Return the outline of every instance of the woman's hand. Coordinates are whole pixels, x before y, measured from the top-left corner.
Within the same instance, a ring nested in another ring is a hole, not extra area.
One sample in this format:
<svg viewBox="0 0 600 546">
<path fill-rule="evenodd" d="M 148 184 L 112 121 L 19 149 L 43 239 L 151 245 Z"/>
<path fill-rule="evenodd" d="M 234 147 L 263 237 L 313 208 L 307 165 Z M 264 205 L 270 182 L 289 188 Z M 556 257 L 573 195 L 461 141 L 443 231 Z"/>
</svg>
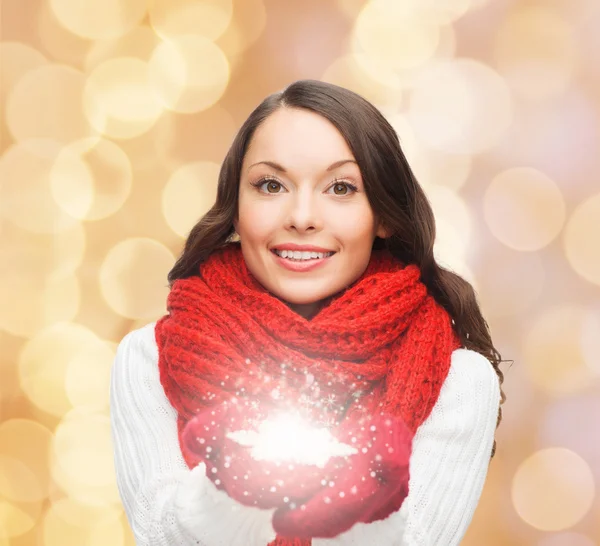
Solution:
<svg viewBox="0 0 600 546">
<path fill-rule="evenodd" d="M 358 452 L 345 458 L 345 463 L 327 477 L 327 486 L 318 491 L 312 498 L 300 506 L 293 509 L 289 506 L 276 509 L 273 518 L 273 527 L 278 534 L 287 536 L 332 538 L 349 529 L 357 522 L 367 523 L 384 518 L 399 509 L 408 494 L 409 466 L 413 434 L 400 419 L 387 414 L 365 418 L 359 425 L 347 420 L 334 433 L 338 440 L 357 448 Z"/>
<path fill-rule="evenodd" d="M 315 465 L 257 460 L 252 457 L 250 447 L 241 444 L 227 437 L 227 433 L 242 430 L 256 430 L 258 425 L 266 416 L 249 404 L 239 401 L 235 404 L 225 403 L 203 411 L 190 420 L 183 433 L 183 448 L 191 451 L 206 463 L 207 475 L 219 489 L 226 491 L 228 495 L 242 504 L 263 508 L 293 507 L 315 495 L 326 483 L 326 477 L 333 474 L 345 462 L 338 457 L 323 468 Z"/>
</svg>

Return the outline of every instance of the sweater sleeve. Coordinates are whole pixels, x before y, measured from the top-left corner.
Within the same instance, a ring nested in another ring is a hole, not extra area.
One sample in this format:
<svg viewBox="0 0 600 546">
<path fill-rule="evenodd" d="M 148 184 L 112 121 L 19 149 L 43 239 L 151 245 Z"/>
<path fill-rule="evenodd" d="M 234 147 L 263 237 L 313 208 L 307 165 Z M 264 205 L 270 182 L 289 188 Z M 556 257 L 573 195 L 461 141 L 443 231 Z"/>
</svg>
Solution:
<svg viewBox="0 0 600 546">
<path fill-rule="evenodd" d="M 218 489 L 206 476 L 204 462 L 190 471 L 182 458 L 177 435 L 176 412 L 167 399 L 160 381 L 157 363 L 158 357 L 153 323 L 127 334 L 119 345 L 112 370 L 110 391 L 111 423 L 117 484 L 127 517 L 138 545 L 147 546 L 264 546 L 274 539 L 276 535 L 271 524 L 273 510 L 264 510 L 240 504 Z"/>
<path fill-rule="evenodd" d="M 313 539 L 313 546 L 356 546 L 370 544 L 393 546 L 455 546 L 460 543 L 471 521 L 482 492 L 490 460 L 500 399 L 500 387 L 496 372 L 485 357 L 471 350 L 459 349 L 452 354 L 451 367 L 438 399 L 429 417 L 418 429 L 414 439 L 410 465 L 409 493 L 400 510 L 385 519 L 367 524 L 359 523 L 346 532 L 333 539 Z"/>
</svg>

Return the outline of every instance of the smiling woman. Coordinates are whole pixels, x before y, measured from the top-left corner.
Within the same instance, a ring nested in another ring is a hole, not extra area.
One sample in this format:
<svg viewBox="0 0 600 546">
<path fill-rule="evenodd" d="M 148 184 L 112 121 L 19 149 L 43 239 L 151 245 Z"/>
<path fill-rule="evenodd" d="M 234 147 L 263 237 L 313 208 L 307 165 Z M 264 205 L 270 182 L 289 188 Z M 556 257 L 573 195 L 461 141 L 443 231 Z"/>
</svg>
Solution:
<svg viewBox="0 0 600 546">
<path fill-rule="evenodd" d="M 253 274 L 262 285 L 307 318 L 317 311 L 322 300 L 348 286 L 362 274 L 368 265 L 375 236 L 385 237 L 385 230 L 377 224 L 367 196 L 359 167 L 347 142 L 332 123 L 314 112 L 302 109 L 282 108 L 273 113 L 256 130 L 243 162 L 239 190 L 239 207 L 234 226 L 240 237 L 243 256 Z M 302 251 L 330 253 L 329 257 L 302 256 Z M 273 250 L 292 251 L 292 255 L 275 257 Z"/>
<path fill-rule="evenodd" d="M 501 363 L 471 286 L 462 278 L 438 265 L 434 258 L 435 222 L 430 205 L 406 161 L 393 128 L 373 105 L 349 90 L 316 81 L 299 81 L 265 99 L 242 125 L 221 167 L 216 202 L 191 231 L 182 253 L 169 275 L 168 315 L 126 336 L 119 346 L 111 382 L 112 425 L 119 490 L 137 542 L 144 545 L 337 546 L 368 544 L 407 546 L 454 546 L 460 543 L 478 503 L 495 446 L 494 437 L 503 398 Z M 269 445 L 269 458 L 258 458 L 238 437 Z M 329 453 L 320 464 L 313 464 L 326 436 L 328 445 L 342 445 L 346 451 Z M 294 456 L 294 465 L 273 453 Z"/>
</svg>

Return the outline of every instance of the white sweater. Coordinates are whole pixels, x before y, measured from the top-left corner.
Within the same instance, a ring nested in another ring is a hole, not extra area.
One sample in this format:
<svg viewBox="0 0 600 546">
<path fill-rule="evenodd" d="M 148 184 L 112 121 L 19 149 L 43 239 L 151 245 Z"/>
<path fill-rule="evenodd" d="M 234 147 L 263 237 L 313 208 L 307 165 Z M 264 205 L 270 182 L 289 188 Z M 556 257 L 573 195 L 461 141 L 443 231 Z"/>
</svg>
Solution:
<svg viewBox="0 0 600 546">
<path fill-rule="evenodd" d="M 182 458 L 178 442 L 176 412 L 167 399 L 159 379 L 157 346 L 154 335 L 155 323 L 128 333 L 119 345 L 112 372 L 110 400 L 117 483 L 127 516 L 138 545 L 151 546 L 265 546 L 276 537 L 270 521 L 273 511 L 242 505 L 217 488 L 206 476 L 204 462 L 190 471 Z M 409 493 L 400 510 L 385 519 L 367 524 L 357 523 L 349 530 L 333 539 L 312 539 L 313 546 L 451 546 L 459 544 L 471 520 L 482 491 L 489 463 L 496 423 L 500 393 L 498 378 L 489 361 L 474 351 L 459 349 L 452 354 L 451 367 L 437 402 L 428 418 L 418 429 L 414 439 L 410 467 Z"/>
</svg>

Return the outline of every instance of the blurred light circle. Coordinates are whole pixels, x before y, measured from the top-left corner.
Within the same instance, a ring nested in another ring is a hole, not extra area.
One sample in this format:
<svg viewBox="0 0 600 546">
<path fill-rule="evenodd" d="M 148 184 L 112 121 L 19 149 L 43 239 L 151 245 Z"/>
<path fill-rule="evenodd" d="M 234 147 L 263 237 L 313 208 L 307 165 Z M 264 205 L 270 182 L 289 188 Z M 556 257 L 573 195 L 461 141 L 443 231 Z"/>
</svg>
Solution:
<svg viewBox="0 0 600 546">
<path fill-rule="evenodd" d="M 427 187 L 426 194 L 433 210 L 436 221 L 436 237 L 434 247 L 434 255 L 440 264 L 460 274 L 465 268 L 465 258 L 472 236 L 472 221 L 470 212 L 463 199 L 451 189 L 442 186 L 432 185 Z"/>
<path fill-rule="evenodd" d="M 472 59 L 457 59 L 455 60 L 440 60 L 428 64 L 415 76 L 409 103 L 409 119 L 418 138 L 432 148 L 451 153 L 466 154 L 478 153 L 493 147 L 506 131 L 512 122 L 512 105 L 508 88 L 499 75 L 487 66 Z"/>
<path fill-rule="evenodd" d="M 231 21 L 233 13 L 233 0 L 154 0 L 150 5 L 149 11 L 150 23 L 157 34 L 163 38 L 171 38 L 183 35 L 196 35 L 215 40 L 225 32 Z"/>
<path fill-rule="evenodd" d="M 420 0 L 412 0 L 426 15 L 442 24 L 446 24 L 453 23 L 467 13 L 474 3 L 474 0 Z"/>
<path fill-rule="evenodd" d="M 46 1 L 38 3 L 32 30 L 35 32 L 36 43 L 38 40 L 43 49 L 54 62 L 77 67 L 81 67 L 84 58 L 92 43 L 91 41 L 83 37 L 76 35 L 66 28 L 57 18 L 49 2 Z"/>
<path fill-rule="evenodd" d="M 86 55 L 84 64 L 86 72 L 91 72 L 94 68 L 103 63 L 110 60 L 120 58 L 133 58 L 148 62 L 151 55 L 160 40 L 153 30 L 146 26 L 138 26 L 125 35 L 111 40 L 103 40 L 94 42 Z"/>
<path fill-rule="evenodd" d="M 191 229 L 197 222 L 215 204 L 220 166 L 215 163 L 202 161 L 184 165 L 174 172 L 164 189 L 162 199 L 162 211 L 168 224 L 175 233 L 182 237 L 186 237 Z"/>
<path fill-rule="evenodd" d="M 7 537 L 16 537 L 24 534 L 32 530 L 36 524 L 38 518 L 41 511 L 41 505 L 38 503 L 25 505 L 11 502 L 0 498 L 0 528 Z"/>
<path fill-rule="evenodd" d="M 354 20 L 360 12 L 364 6 L 366 0 L 334 0 L 339 10 L 352 20 Z"/>
<path fill-rule="evenodd" d="M 391 0 L 372 0 L 366 3 L 356 19 L 352 44 L 354 54 L 371 57 L 391 69 L 400 70 L 422 65 L 434 55 L 440 39 L 439 22 L 435 21 L 420 9 L 418 3 L 414 0 L 399 2 Z"/>
<path fill-rule="evenodd" d="M 543 173 L 531 168 L 512 168 L 504 171 L 496 176 L 487 188 L 484 199 L 485 219 L 494 236 L 507 246 L 520 251 L 535 251 L 545 247 L 557 237 L 565 222 L 566 208 L 562 194 L 556 183 Z"/>
<path fill-rule="evenodd" d="M 209 109 L 195 114 L 181 115 L 169 111 L 164 114 L 153 131 L 153 151 L 163 164 L 169 167 L 169 172 L 185 163 L 194 162 L 200 159 L 221 162 L 226 153 L 237 130 L 236 125 L 231 114 L 218 104 Z"/>
<path fill-rule="evenodd" d="M 7 97 L 15 85 L 27 73 L 39 67 L 48 64 L 45 56 L 37 50 L 26 44 L 14 41 L 0 42 L 0 96 Z"/>
<path fill-rule="evenodd" d="M 517 252 L 504 246 L 500 246 L 488 249 L 482 249 L 477 253 L 478 263 L 475 270 L 479 283 L 478 295 L 481 301 L 482 307 L 486 309 L 486 315 L 496 317 L 520 316 L 531 308 L 541 297 L 546 284 L 546 272 L 538 254 Z"/>
<path fill-rule="evenodd" d="M 578 56 L 577 45 L 573 30 L 559 12 L 542 6 L 528 6 L 517 10 L 504 20 L 496 31 L 494 53 L 498 69 L 507 80 L 512 89 L 526 98 L 539 100 L 556 96 L 564 92 L 572 78 Z"/>
<path fill-rule="evenodd" d="M 564 533 L 556 533 L 549 536 L 545 537 L 538 542 L 536 546 L 596 546 L 596 543 L 588 537 L 582 534 L 575 532 L 566 532 Z"/>
<path fill-rule="evenodd" d="M 600 316 L 599 309 L 593 309 L 587 313 L 583 320 L 582 329 L 581 344 L 583 356 L 587 363 L 590 369 L 600 376 Z"/>
<path fill-rule="evenodd" d="M 246 0 L 243 2 L 237 2 L 233 13 L 233 17 L 224 34 L 220 36 L 216 43 L 223 51 L 229 60 L 233 67 L 236 62 L 243 60 L 241 54 L 257 41 L 264 31 L 267 19 L 265 6 L 263 0 Z"/>
<path fill-rule="evenodd" d="M 149 62 L 149 78 L 154 88 L 167 108 L 182 113 L 191 113 L 207 109 L 216 103 L 223 95 L 229 82 L 230 74 L 228 61 L 221 49 L 208 39 L 197 35 L 186 35 L 173 38 L 158 45 Z"/>
<path fill-rule="evenodd" d="M 133 238 L 119 242 L 110 250 L 100 268 L 99 279 L 102 293 L 109 306 L 117 313 L 122 316 L 133 319 L 153 319 L 164 313 L 168 291 L 167 275 L 174 263 L 174 257 L 170 250 L 157 241 L 145 238 Z"/>
<path fill-rule="evenodd" d="M 101 486 L 90 485 L 89 483 L 74 480 L 72 474 L 63 470 L 62 466 L 58 464 L 52 459 L 50 462 L 53 480 L 61 490 L 65 493 L 75 502 L 101 510 L 116 506 L 121 506 L 122 502 L 119 492 L 114 473 L 110 479 L 105 485 Z"/>
<path fill-rule="evenodd" d="M 84 407 L 101 410 L 109 406 L 110 374 L 116 351 L 111 344 L 102 342 L 90 346 L 89 350 L 80 352 L 69 361 L 65 376 L 65 389 L 68 399 L 74 407 Z"/>
<path fill-rule="evenodd" d="M 0 301 L 4 302 L 0 307 L 0 328 L 16 336 L 27 337 L 33 336 L 42 329 L 56 322 L 72 320 L 80 309 L 81 294 L 80 283 L 76 275 L 76 269 L 81 263 L 85 249 L 85 235 L 81 225 L 77 224 L 74 228 L 55 235 L 30 234 L 7 224 L 3 232 L 3 243 L 0 247 L 0 263 L 10 263 L 11 267 L 0 269 Z"/>
<path fill-rule="evenodd" d="M 582 346 L 582 329 L 587 317 L 587 308 L 571 305 L 554 307 L 546 310 L 534 321 L 526 335 L 524 345 L 523 358 L 529 378 L 538 388 L 551 395 L 558 396 L 570 395 L 588 386 L 594 378 L 593 372 L 586 361 Z"/>
<path fill-rule="evenodd" d="M 71 144 L 63 149 L 55 161 L 50 175 L 53 198 L 65 212 L 81 220 L 98 220 L 108 217 L 119 210 L 129 195 L 132 184 L 132 167 L 128 157 L 117 144 L 107 140 L 84 139 Z"/>
<path fill-rule="evenodd" d="M 511 492 L 516 511 L 523 520 L 534 528 L 545 531 L 558 531 L 566 529 L 576 524 L 586 515 L 592 504 L 595 492 L 594 479 L 588 464 L 577 454 L 567 449 L 557 447 L 540 450 L 521 463 L 513 478 Z"/>
<path fill-rule="evenodd" d="M 34 405 L 52 415 L 61 416 L 72 407 L 65 391 L 65 384 L 66 374 L 71 360 L 83 353 L 87 354 L 102 345 L 102 341 L 90 330 L 79 324 L 66 322 L 53 325 L 41 331 L 26 343 L 20 355 L 18 363 L 18 371 L 22 389 L 25 394 Z"/>
<path fill-rule="evenodd" d="M 359 94 L 374 104 L 391 104 L 400 107 L 403 95 L 402 90 L 398 88 L 399 84 L 397 76 L 381 65 L 374 62 L 364 55 L 346 55 L 335 60 L 326 68 L 321 77 L 322 81 L 345 87 Z"/>
<path fill-rule="evenodd" d="M 87 504 L 68 496 L 51 501 L 53 508 L 58 516 L 65 522 L 72 526 L 84 528 L 89 528 L 99 524 L 106 524 L 111 522 L 118 521 L 123 513 L 122 507 L 118 505 L 110 505 L 96 506 Z"/>
<path fill-rule="evenodd" d="M 92 411 L 87 408 L 76 408 L 65 415 L 62 421 L 56 428 L 53 443 L 53 465 L 59 465 L 62 471 L 61 478 L 66 477 L 73 482 L 93 486 L 104 486 L 111 483 L 114 479 L 113 450 L 110 432 L 110 421 L 106 414 Z"/>
<path fill-rule="evenodd" d="M 46 496 L 48 492 L 43 490 L 35 473 L 23 462 L 17 459 L 0 454 L 0 496 L 12 502 L 33 502 L 43 500 Z"/>
<path fill-rule="evenodd" d="M 163 112 L 163 108 L 149 81 L 148 64 L 140 59 L 126 57 L 108 60 L 95 67 L 88 78 L 84 92 L 84 111 L 91 124 L 100 132 L 112 138 L 129 139 L 142 135 L 152 127 Z"/>
<path fill-rule="evenodd" d="M 402 150 L 419 184 L 425 187 L 435 184 L 453 190 L 458 190 L 464 185 L 471 171 L 472 161 L 470 155 L 454 154 L 447 154 L 424 146 L 417 138 L 406 116 L 399 114 L 395 114 L 387 118 L 398 135 Z"/>
<path fill-rule="evenodd" d="M 600 231 L 600 193 L 588 198 L 577 206 L 569 218 L 565 229 L 563 242 L 566 256 L 569 264 L 575 272 L 588 281 L 596 285 L 600 285 L 600 246 L 597 236 Z"/>
<path fill-rule="evenodd" d="M 9 130 L 16 141 L 39 138 L 45 138 L 67 143 L 77 139 L 91 136 L 95 134 L 78 106 L 82 100 L 85 78 L 82 73 L 68 66 L 55 64 L 47 64 L 29 71 L 16 83 L 6 100 L 6 122 Z"/>
<path fill-rule="evenodd" d="M 598 170 L 598 155 L 589 152 L 600 148 L 600 112 L 594 99 L 584 87 L 571 86 L 565 93 L 551 101 L 515 101 L 516 110 L 513 124 L 499 145 L 490 152 L 494 161 L 511 165 L 525 165 L 542 171 L 555 180 L 565 181 L 571 199 L 582 199 L 598 191 L 597 179 L 588 173 Z M 564 138 L 574 132 L 578 138 Z"/>
<path fill-rule="evenodd" d="M 595 476 L 597 481 L 600 480 L 600 444 L 597 440 L 597 432 L 600 427 L 600 395 L 588 391 L 577 396 L 567 397 L 552 401 L 546 408 L 541 417 L 537 420 L 536 445 L 540 447 L 556 446 L 558 445 L 576 452 L 586 460 Z"/>
<path fill-rule="evenodd" d="M 111 520 L 99 522 L 88 527 L 79 526 L 72 523 L 72 518 L 65 519 L 63 511 L 57 509 L 55 505 L 50 505 L 44 517 L 41 532 L 45 546 L 104 546 L 108 545 L 115 546 L 124 546 L 124 529 L 120 520 Z"/>
<path fill-rule="evenodd" d="M 50 184 L 50 172 L 62 147 L 58 142 L 47 140 L 31 140 L 9 147 L 0 158 L 0 206 L 1 216 L 23 229 L 36 233 L 59 233 L 68 229 L 73 229 L 78 222 L 72 217 L 64 212 L 53 200 Z"/>
<path fill-rule="evenodd" d="M 48 463 L 49 452 L 52 439 L 52 434 L 50 430 L 41 424 L 31 420 L 18 418 L 12 418 L 0 424 L 0 455 L 3 459 L 17 461 L 27 469 L 25 472 L 29 477 L 26 482 L 19 483 L 16 501 L 40 501 L 48 495 L 51 485 Z M 11 486 L 4 481 L 1 494 L 10 498 L 5 488 Z M 9 479 L 13 480 L 19 476 L 12 475 Z"/>
<path fill-rule="evenodd" d="M 111 39 L 123 35 L 138 24 L 143 18 L 146 12 L 148 0 L 87 0 L 83 2 L 76 0 L 49 0 L 49 4 L 56 18 L 71 32 L 79 36 L 93 40 Z"/>
</svg>

